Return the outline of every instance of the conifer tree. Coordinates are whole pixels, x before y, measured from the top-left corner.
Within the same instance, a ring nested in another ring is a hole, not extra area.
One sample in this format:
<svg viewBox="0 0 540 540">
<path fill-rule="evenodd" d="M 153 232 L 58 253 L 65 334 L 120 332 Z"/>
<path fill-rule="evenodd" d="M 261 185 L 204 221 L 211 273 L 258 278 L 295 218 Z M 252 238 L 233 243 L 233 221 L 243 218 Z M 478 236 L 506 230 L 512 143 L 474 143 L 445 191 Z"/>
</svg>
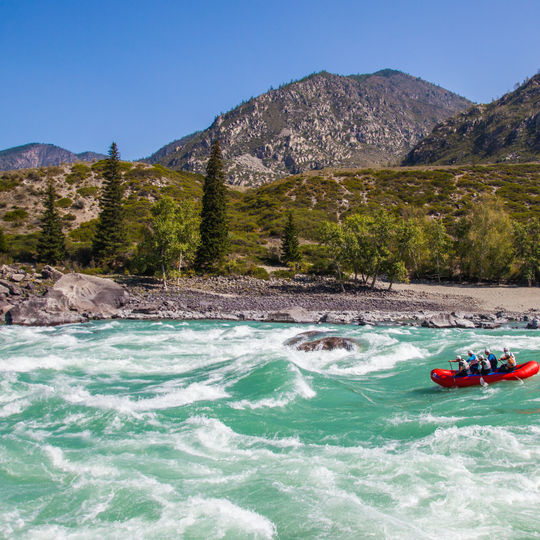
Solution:
<svg viewBox="0 0 540 540">
<path fill-rule="evenodd" d="M 43 262 L 51 264 L 55 264 L 64 259 L 65 255 L 65 238 L 62 229 L 61 219 L 57 210 L 55 204 L 57 198 L 55 188 L 52 180 L 49 180 L 45 191 L 44 204 L 45 209 L 41 218 L 41 231 L 38 242 L 37 249 L 38 259 Z"/>
<path fill-rule="evenodd" d="M 3 253 L 7 251 L 7 248 L 5 238 L 2 229 L 0 229 L 0 253 Z"/>
<path fill-rule="evenodd" d="M 214 271 L 218 268 L 222 262 L 227 250 L 228 227 L 226 213 L 226 190 L 224 182 L 224 176 L 222 159 L 219 141 L 216 140 L 212 145 L 210 157 L 207 167 L 203 190 L 200 230 L 200 243 L 196 254 L 195 265 L 196 269 L 203 272 Z"/>
<path fill-rule="evenodd" d="M 296 265 L 301 259 L 301 255 L 299 249 L 298 235 L 292 212 L 288 212 L 287 221 L 283 232 L 282 243 L 281 258 L 284 263 Z"/>
<path fill-rule="evenodd" d="M 123 204 L 123 188 L 121 180 L 120 163 L 120 157 L 117 145 L 113 142 L 110 148 L 103 175 L 104 179 L 100 200 L 100 211 L 93 243 L 93 252 L 96 260 L 113 267 L 117 265 L 125 247 L 125 238 Z"/>
</svg>

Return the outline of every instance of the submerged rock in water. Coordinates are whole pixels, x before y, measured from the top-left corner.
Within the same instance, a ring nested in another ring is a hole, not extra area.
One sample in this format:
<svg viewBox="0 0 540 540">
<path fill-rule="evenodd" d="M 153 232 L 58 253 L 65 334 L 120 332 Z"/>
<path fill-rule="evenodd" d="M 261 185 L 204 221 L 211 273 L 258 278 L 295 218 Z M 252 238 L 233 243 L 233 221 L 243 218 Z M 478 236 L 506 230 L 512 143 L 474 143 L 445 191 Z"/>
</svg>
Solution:
<svg viewBox="0 0 540 540">
<path fill-rule="evenodd" d="M 312 338 L 322 335 L 325 332 L 315 331 L 307 331 L 298 334 L 288 339 L 284 343 L 284 345 L 289 346 L 293 346 L 305 341 L 307 341 Z"/>
<path fill-rule="evenodd" d="M 44 297 L 34 297 L 10 309 L 5 316 L 6 323 L 10 324 L 33 325 L 51 325 L 82 322 L 92 319 L 98 319 L 111 317 L 117 314 L 119 308 L 124 305 L 128 297 L 127 291 L 122 287 L 109 279 L 75 273 L 71 273 L 62 276 L 47 292 Z"/>
<path fill-rule="evenodd" d="M 540 322 L 539 322 L 538 318 L 535 318 L 529 321 L 528 322 L 526 326 L 527 329 L 538 329 L 539 327 Z"/>
<path fill-rule="evenodd" d="M 327 350 L 344 349 L 349 351 L 354 349 L 355 345 L 354 341 L 348 338 L 345 338 L 333 336 L 329 336 L 313 341 L 309 341 L 298 345 L 297 349 L 303 351 Z"/>
</svg>

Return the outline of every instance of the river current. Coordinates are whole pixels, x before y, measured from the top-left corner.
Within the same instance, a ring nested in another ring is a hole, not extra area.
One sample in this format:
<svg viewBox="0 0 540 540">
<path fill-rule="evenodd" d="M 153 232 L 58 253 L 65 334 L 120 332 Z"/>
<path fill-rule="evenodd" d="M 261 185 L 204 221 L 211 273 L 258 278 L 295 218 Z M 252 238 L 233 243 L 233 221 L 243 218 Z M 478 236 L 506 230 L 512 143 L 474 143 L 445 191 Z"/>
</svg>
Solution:
<svg viewBox="0 0 540 540">
<path fill-rule="evenodd" d="M 530 379 L 462 389 L 443 389 L 433 384 L 428 375 L 434 367 L 448 368 L 448 359 L 471 348 L 478 352 L 487 345 L 498 352 L 507 344 L 517 353 L 518 363 L 540 358 L 540 332 L 517 329 L 483 330 L 438 330 L 400 327 L 312 326 L 205 321 L 181 322 L 108 321 L 48 328 L 0 326 L 0 538 L 202 538 L 321 538 L 344 539 L 373 538 L 539 538 L 540 532 L 540 374 Z M 284 341 L 305 330 L 326 331 L 358 340 L 358 350 L 301 352 L 284 345 Z"/>
</svg>

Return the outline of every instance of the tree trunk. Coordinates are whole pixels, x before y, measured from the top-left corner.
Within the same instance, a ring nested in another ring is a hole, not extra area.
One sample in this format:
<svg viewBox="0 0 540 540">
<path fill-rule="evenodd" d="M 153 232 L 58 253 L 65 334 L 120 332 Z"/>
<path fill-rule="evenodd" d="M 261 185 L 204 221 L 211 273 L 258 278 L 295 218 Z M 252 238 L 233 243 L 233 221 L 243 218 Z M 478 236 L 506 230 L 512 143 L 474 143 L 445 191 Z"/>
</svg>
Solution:
<svg viewBox="0 0 540 540">
<path fill-rule="evenodd" d="M 162 252 L 161 262 L 162 276 L 163 282 L 163 286 L 165 290 L 167 290 L 167 286 L 166 277 L 165 267 L 163 258 L 163 254 Z"/>
<path fill-rule="evenodd" d="M 338 277 L 342 292 L 343 292 L 344 294 L 345 290 L 342 278 L 342 274 L 341 269 L 339 263 L 336 263 L 338 273 Z"/>
<path fill-rule="evenodd" d="M 180 251 L 178 261 L 178 272 L 177 281 L 177 285 L 179 285 L 179 281 L 181 273 L 182 265 L 182 254 Z"/>
</svg>

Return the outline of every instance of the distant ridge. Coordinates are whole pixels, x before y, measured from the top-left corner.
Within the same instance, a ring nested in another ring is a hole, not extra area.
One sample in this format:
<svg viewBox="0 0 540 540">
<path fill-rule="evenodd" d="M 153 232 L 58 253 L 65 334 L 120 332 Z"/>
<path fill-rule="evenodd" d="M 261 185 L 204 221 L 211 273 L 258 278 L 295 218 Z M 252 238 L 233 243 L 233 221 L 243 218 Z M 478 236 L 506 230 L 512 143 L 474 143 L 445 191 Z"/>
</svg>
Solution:
<svg viewBox="0 0 540 540">
<path fill-rule="evenodd" d="M 386 69 L 372 74 L 341 76 L 322 71 L 272 90 L 248 101 L 228 112 L 218 116 L 209 128 L 169 143 L 145 160 L 150 163 L 157 163 L 176 169 L 204 173 L 212 141 L 217 138 L 221 140 L 229 183 L 240 185 L 259 185 L 288 175 L 329 166 L 354 167 L 396 163 L 439 122 L 469 107 L 471 102 L 447 90 L 396 70 Z"/>
<path fill-rule="evenodd" d="M 0 151 L 0 170 L 8 170 L 32 168 L 44 166 L 51 166 L 82 161 L 96 161 L 105 158 L 105 155 L 93 152 L 84 152 L 77 154 L 65 149 L 52 144 L 31 143 L 24 145 L 10 148 Z"/>
<path fill-rule="evenodd" d="M 525 82 L 520 87 L 487 105 L 478 105 L 460 114 L 437 125 L 431 134 L 418 143 L 403 160 L 404 165 L 436 164 L 440 165 L 491 162 L 523 162 L 540 160 L 540 73 Z"/>
</svg>

